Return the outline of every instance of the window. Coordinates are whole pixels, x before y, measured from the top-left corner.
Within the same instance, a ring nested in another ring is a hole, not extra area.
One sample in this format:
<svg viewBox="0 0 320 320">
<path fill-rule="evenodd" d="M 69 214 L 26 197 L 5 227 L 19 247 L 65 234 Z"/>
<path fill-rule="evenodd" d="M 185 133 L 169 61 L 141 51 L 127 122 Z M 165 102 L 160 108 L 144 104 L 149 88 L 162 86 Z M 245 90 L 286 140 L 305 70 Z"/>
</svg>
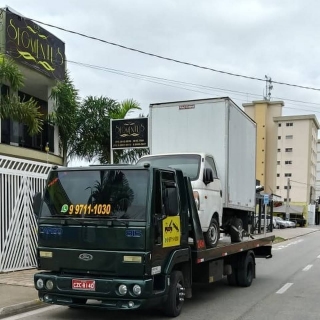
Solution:
<svg viewBox="0 0 320 320">
<path fill-rule="evenodd" d="M 293 149 L 291 148 L 285 148 L 285 152 L 292 152 Z"/>
<path fill-rule="evenodd" d="M 282 150 L 279 148 L 276 150 L 279 152 Z"/>
<path fill-rule="evenodd" d="M 286 135 L 286 139 L 293 139 L 293 135 Z"/>
<path fill-rule="evenodd" d="M 277 161 L 277 165 L 280 165 L 280 161 Z"/>
<path fill-rule="evenodd" d="M 285 161 L 285 164 L 292 164 L 292 161 Z"/>
<path fill-rule="evenodd" d="M 282 139 L 281 138 L 281 136 L 278 136 L 278 140 Z"/>
<path fill-rule="evenodd" d="M 291 177 L 293 175 L 290 173 L 285 173 L 285 175 L 283 176 L 287 177 Z"/>
<path fill-rule="evenodd" d="M 292 126 L 293 126 L 293 125 L 292 121 L 291 123 L 286 123 L 286 125 L 287 127 Z"/>
<path fill-rule="evenodd" d="M 205 167 L 207 168 L 211 168 L 213 172 L 213 178 L 217 178 L 218 177 L 216 167 L 214 161 L 215 160 L 211 157 L 206 157 L 205 162 Z"/>
<path fill-rule="evenodd" d="M 284 189 L 288 189 L 287 186 L 284 186 Z M 289 189 L 291 189 L 291 186 L 289 186 Z"/>
<path fill-rule="evenodd" d="M 280 189 L 280 187 L 278 186 L 276 186 L 276 189 Z"/>
<path fill-rule="evenodd" d="M 280 177 L 280 174 L 278 172 L 277 177 Z"/>
<path fill-rule="evenodd" d="M 278 127 L 281 127 L 281 123 L 278 123 Z"/>
</svg>

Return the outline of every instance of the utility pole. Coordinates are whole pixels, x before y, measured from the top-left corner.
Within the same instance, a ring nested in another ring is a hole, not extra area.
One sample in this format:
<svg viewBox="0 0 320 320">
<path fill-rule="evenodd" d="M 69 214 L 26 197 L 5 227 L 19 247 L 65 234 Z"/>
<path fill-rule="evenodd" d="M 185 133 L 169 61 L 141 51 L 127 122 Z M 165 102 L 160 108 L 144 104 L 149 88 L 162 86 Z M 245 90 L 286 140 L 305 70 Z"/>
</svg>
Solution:
<svg viewBox="0 0 320 320">
<path fill-rule="evenodd" d="M 290 178 L 288 178 L 287 181 L 287 191 L 286 206 L 286 219 L 289 219 L 290 217 L 289 209 L 289 205 L 290 189 Z"/>
</svg>

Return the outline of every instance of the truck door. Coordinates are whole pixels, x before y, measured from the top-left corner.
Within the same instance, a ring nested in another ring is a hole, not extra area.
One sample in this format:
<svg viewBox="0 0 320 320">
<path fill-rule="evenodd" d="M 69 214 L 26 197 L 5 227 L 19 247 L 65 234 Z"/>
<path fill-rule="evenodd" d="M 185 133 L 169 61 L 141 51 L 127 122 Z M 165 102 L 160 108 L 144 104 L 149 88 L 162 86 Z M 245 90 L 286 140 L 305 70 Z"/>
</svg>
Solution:
<svg viewBox="0 0 320 320">
<path fill-rule="evenodd" d="M 218 212 L 219 216 L 219 222 L 221 226 L 222 220 L 221 221 L 222 215 L 222 189 L 221 182 L 218 176 L 215 164 L 213 157 L 209 156 L 205 156 L 205 168 L 208 168 L 212 170 L 213 174 L 213 181 L 207 184 L 206 188 L 205 199 L 204 209 L 207 213 L 212 215 L 214 212 Z"/>
<path fill-rule="evenodd" d="M 166 262 L 166 259 L 170 252 L 181 245 L 182 239 L 181 229 L 182 225 L 180 212 L 181 210 L 178 192 L 178 187 L 176 181 L 174 172 L 164 171 L 156 171 L 155 192 L 154 194 L 155 198 L 155 207 L 153 220 L 154 240 L 152 254 L 152 268 L 151 272 L 153 276 L 162 272 Z"/>
</svg>

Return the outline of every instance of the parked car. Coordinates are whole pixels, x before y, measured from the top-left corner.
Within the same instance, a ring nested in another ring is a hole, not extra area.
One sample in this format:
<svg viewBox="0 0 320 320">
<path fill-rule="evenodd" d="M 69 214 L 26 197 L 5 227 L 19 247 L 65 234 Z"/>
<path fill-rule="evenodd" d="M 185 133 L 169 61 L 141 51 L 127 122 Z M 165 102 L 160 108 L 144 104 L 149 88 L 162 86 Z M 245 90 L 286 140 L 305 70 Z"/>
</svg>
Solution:
<svg viewBox="0 0 320 320">
<path fill-rule="evenodd" d="M 296 226 L 296 222 L 288 220 L 284 221 L 287 222 L 289 228 L 295 228 Z"/>
<path fill-rule="evenodd" d="M 267 228 L 267 230 L 271 230 L 271 226 L 270 228 L 271 222 L 271 217 L 268 213 L 266 221 L 267 223 L 266 222 Z M 265 218 L 263 213 L 261 216 L 261 229 L 264 229 L 264 220 Z M 273 227 L 273 229 L 277 228 L 277 225 L 274 219 L 272 219 Z M 257 223 L 255 224 L 258 224 L 258 217 L 256 217 L 257 221 L 256 219 Z"/>
<path fill-rule="evenodd" d="M 288 221 L 283 220 L 281 217 L 274 216 L 273 219 L 273 220 L 276 224 L 276 228 L 282 228 L 280 229 L 287 228 L 289 227 Z"/>
</svg>

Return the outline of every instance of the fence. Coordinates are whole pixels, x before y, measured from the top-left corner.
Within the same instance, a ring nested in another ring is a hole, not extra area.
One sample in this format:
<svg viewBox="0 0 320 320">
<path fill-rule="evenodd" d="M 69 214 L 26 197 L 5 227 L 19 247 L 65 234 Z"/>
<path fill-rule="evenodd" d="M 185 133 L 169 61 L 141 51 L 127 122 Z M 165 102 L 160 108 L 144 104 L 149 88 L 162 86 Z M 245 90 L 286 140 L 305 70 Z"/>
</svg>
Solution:
<svg viewBox="0 0 320 320">
<path fill-rule="evenodd" d="M 51 166 L 43 163 L 8 157 L 0 155 L 0 272 L 16 271 L 35 267 L 37 263 L 36 258 L 37 229 L 36 220 L 32 208 L 32 200 L 35 193 L 43 191 L 46 179 Z"/>
</svg>

